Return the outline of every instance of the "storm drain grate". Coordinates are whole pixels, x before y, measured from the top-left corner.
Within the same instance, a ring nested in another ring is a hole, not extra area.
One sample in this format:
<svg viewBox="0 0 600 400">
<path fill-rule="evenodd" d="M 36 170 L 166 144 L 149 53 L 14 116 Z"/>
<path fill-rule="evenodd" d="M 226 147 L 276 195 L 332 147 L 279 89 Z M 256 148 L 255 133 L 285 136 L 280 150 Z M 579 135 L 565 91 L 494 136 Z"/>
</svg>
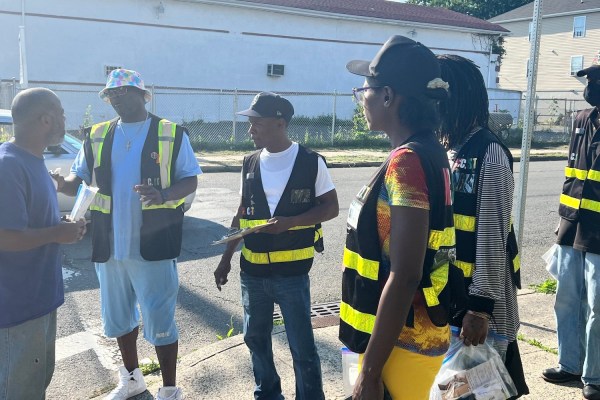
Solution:
<svg viewBox="0 0 600 400">
<path fill-rule="evenodd" d="M 340 304 L 338 300 L 337 302 L 333 302 L 317 304 L 313 304 L 311 307 L 311 319 L 323 317 L 335 316 L 339 316 L 340 310 Z M 280 310 L 278 306 L 276 306 L 273 315 L 273 320 L 277 321 L 284 320 Z"/>
</svg>

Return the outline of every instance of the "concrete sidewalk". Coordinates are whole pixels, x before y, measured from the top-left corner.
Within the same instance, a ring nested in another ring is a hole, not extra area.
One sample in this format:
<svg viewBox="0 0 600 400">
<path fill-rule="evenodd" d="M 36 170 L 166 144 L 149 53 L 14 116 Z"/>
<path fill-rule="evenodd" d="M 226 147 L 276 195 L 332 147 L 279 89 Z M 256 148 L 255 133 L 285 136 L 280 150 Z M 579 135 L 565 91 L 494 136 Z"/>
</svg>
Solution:
<svg viewBox="0 0 600 400">
<path fill-rule="evenodd" d="M 183 356 L 180 360 L 178 368 L 178 383 L 184 390 L 185 398 L 189 400 L 212 399 L 234 400 L 241 399 L 252 399 L 253 379 L 249 353 L 240 334 Z M 521 333 L 523 337 L 519 344 L 528 385 L 531 391 L 530 395 L 521 398 L 531 400 L 568 400 L 581 398 L 581 384 L 553 385 L 541 380 L 541 370 L 557 365 L 557 356 L 548 351 L 528 343 L 524 340 L 535 341 L 551 349 L 556 349 L 555 321 L 553 312 L 554 296 L 536 293 L 530 290 L 522 290 L 519 295 L 519 300 L 522 324 Z M 337 338 L 338 325 L 315 329 L 315 338 L 321 359 L 325 394 L 328 400 L 344 399 L 340 349 L 342 345 Z M 292 362 L 286 338 L 284 327 L 275 327 L 273 335 L 275 362 L 282 381 L 283 392 L 286 398 L 293 399 L 295 382 Z M 161 385 L 159 374 L 146 377 L 149 391 L 135 398 L 136 400 L 151 399 Z"/>
<path fill-rule="evenodd" d="M 347 167 L 362 167 L 379 166 L 387 157 L 390 151 L 386 150 L 354 149 L 341 149 L 337 150 L 323 149 L 324 150 L 316 150 L 326 158 L 329 166 L 334 168 Z M 199 162 L 204 172 L 240 172 L 244 154 L 250 153 L 250 151 L 245 152 L 235 151 L 225 151 L 221 152 L 200 152 L 197 156 Z M 568 151 L 568 146 L 561 145 L 542 149 L 532 149 L 530 155 L 531 161 L 566 160 Z M 511 149 L 515 162 L 518 162 L 520 158 L 520 149 Z"/>
</svg>

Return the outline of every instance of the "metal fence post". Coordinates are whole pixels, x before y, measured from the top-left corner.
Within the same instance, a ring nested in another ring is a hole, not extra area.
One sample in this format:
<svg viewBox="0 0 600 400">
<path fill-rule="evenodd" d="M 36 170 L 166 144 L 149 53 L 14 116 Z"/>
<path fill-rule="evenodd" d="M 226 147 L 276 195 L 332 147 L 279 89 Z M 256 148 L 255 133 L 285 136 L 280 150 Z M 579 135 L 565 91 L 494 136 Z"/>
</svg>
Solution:
<svg viewBox="0 0 600 400">
<path fill-rule="evenodd" d="M 238 93 L 237 88 L 235 88 L 234 93 L 233 103 L 232 130 L 232 142 L 236 144 L 236 135 L 237 119 L 238 99 Z"/>
<path fill-rule="evenodd" d="M 334 90 L 333 95 L 333 113 L 332 117 L 331 136 L 331 142 L 332 146 L 334 144 L 334 140 L 336 125 L 336 116 L 337 110 L 336 112 L 337 106 L 337 90 Z"/>
<path fill-rule="evenodd" d="M 156 114 L 156 96 L 154 83 L 151 87 L 151 112 L 154 114 Z"/>
</svg>

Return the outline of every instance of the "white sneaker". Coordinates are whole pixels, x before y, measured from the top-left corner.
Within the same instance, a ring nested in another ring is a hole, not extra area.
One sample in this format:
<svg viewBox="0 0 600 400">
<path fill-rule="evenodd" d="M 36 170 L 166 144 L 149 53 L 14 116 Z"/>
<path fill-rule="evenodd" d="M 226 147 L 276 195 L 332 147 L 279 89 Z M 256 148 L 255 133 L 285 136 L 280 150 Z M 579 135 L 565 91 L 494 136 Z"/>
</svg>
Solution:
<svg viewBox="0 0 600 400">
<path fill-rule="evenodd" d="M 119 384 L 110 394 L 106 396 L 104 400 L 126 400 L 143 392 L 146 391 L 146 386 L 143 375 L 139 367 L 130 373 L 125 367 L 119 367 Z"/>
<path fill-rule="evenodd" d="M 156 396 L 156 400 L 181 400 L 183 399 L 183 395 L 182 391 L 179 387 L 171 386 L 167 386 L 169 387 L 164 387 L 160 388 Z"/>
</svg>

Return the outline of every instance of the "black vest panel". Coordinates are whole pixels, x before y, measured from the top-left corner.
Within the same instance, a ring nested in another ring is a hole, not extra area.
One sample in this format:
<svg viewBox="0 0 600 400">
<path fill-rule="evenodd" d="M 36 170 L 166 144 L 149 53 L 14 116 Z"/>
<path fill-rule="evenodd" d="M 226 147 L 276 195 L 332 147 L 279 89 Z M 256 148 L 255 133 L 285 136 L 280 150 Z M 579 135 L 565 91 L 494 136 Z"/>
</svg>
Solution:
<svg viewBox="0 0 600 400">
<path fill-rule="evenodd" d="M 320 224 L 305 229 L 291 230 L 275 235 L 259 232 L 244 236 L 244 248 L 240 257 L 240 265 L 242 270 L 250 275 L 259 276 L 281 275 L 286 276 L 301 275 L 309 272 L 313 262 L 312 252 L 316 249 L 322 251 L 322 238 L 316 241 L 315 236 L 316 231 L 320 229 Z M 316 205 L 315 184 L 318 171 L 318 154 L 304 147 L 299 145 L 298 153 L 289 179 L 276 208 L 273 216 L 289 217 L 303 214 Z M 271 218 L 269 206 L 263 187 L 260 168 L 260 155 L 261 149 L 244 158 L 243 166 L 242 205 L 242 219 L 251 221 L 256 220 L 267 220 Z M 245 250 L 256 254 L 271 254 L 275 252 L 286 255 L 290 254 L 290 259 L 283 262 L 272 262 L 270 258 L 266 263 L 254 263 L 244 255 Z M 292 252 L 296 250 L 308 251 L 310 247 L 311 257 L 295 260 Z"/>
</svg>

